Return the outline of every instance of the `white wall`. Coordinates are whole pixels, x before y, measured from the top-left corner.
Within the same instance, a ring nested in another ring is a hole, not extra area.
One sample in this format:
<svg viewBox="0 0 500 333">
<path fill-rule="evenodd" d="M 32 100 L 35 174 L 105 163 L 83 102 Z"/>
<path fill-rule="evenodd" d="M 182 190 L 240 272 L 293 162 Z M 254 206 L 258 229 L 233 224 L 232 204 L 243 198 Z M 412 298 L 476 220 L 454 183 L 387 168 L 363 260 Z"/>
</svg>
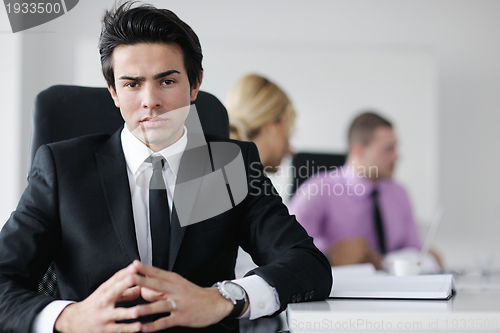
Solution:
<svg viewBox="0 0 500 333">
<path fill-rule="evenodd" d="M 495 266 L 500 266 L 500 244 L 496 239 L 500 232 L 500 211 L 495 207 L 499 197 L 496 189 L 500 187 L 500 178 L 497 174 L 499 132 L 496 127 L 500 120 L 500 21 L 498 17 L 500 2 L 475 0 L 463 1 L 407 0 L 287 1 L 283 0 L 240 2 L 226 0 L 214 1 L 156 1 L 152 3 L 172 9 L 197 32 L 204 48 L 207 67 L 210 61 L 210 50 L 221 45 L 242 45 L 260 48 L 292 46 L 306 50 L 319 46 L 341 49 L 359 47 L 386 52 L 426 53 L 435 59 L 438 82 L 436 99 L 438 103 L 436 114 L 437 137 L 434 142 L 438 156 L 434 159 L 437 183 L 431 196 L 445 203 L 448 209 L 436 240 L 436 247 L 442 252 L 449 266 L 471 266 L 479 252 L 492 252 L 496 257 Z M 25 184 L 29 115 L 34 96 L 40 90 L 57 83 L 78 83 L 102 85 L 102 81 L 95 82 L 97 75 L 81 69 L 98 65 L 97 50 L 88 48 L 97 40 L 102 9 L 110 6 L 113 1 L 86 0 L 81 2 L 67 14 L 32 31 L 19 34 L 22 41 L 22 70 L 17 70 L 2 56 L 2 72 L 9 71 L 21 79 L 22 90 L 20 137 L 21 152 L 16 162 L 21 166 L 18 176 L 18 187 L 9 184 L 1 189 L 3 197 L 18 198 L 18 191 Z M 296 74 L 296 84 L 304 87 L 305 92 L 314 82 L 310 82 L 309 64 L 305 62 L 300 64 L 290 63 L 290 72 Z M 411 137 L 400 131 L 401 140 L 417 142 L 427 137 L 427 131 Z M 214 78 L 227 79 L 231 73 L 212 73 L 206 72 L 207 83 Z M 5 94 L 2 89 L 2 101 L 6 98 L 15 104 L 15 94 Z M 6 145 L 1 144 L 1 156 L 11 156 Z M 324 115 L 325 121 L 337 119 L 333 113 Z M 10 110 L 2 109 L 4 118 L 10 116 Z M 5 215 L 5 207 L 1 206 L 0 217 Z M 417 206 L 417 216 L 425 216 Z M 3 44 L 6 39 L 3 34 L 0 40 Z M 417 179 L 424 183 L 430 179 Z M 322 84 L 329 85 L 327 79 Z"/>
<path fill-rule="evenodd" d="M 0 112 L 2 120 L 2 130 L 0 130 L 0 154 L 1 158 L 0 169 L 0 175 L 2 175 L 2 184 L 0 187 L 0 229 L 15 208 L 19 199 L 21 192 L 19 185 L 20 179 L 20 166 L 21 162 L 20 155 L 24 153 L 21 145 L 19 139 L 21 112 L 20 100 L 21 96 L 21 82 L 20 78 L 21 66 L 21 36 L 13 34 L 11 32 L 6 12 L 0 11 L 0 43 L 2 51 L 0 53 L 1 74 L 3 78 L 0 82 L 0 99 L 1 103 Z"/>
<path fill-rule="evenodd" d="M 364 45 L 337 46 L 308 43 L 308 49 L 292 43 L 278 45 L 232 44 L 225 45 L 207 45 L 204 53 L 210 55 L 204 65 L 206 76 L 202 87 L 221 98 L 225 97 L 232 84 L 245 74 L 257 72 L 269 77 L 286 91 L 292 98 L 297 115 L 291 140 L 292 149 L 298 152 L 327 152 L 346 153 L 347 129 L 353 118 L 363 111 L 376 110 L 393 121 L 400 138 L 398 145 L 401 153 L 395 177 L 411 191 L 417 220 L 427 225 L 435 209 L 437 198 L 437 170 L 438 158 L 436 142 L 438 138 L 437 123 L 437 112 L 438 108 L 437 91 L 438 81 L 435 55 L 427 50 L 401 50 L 387 49 Z M 292 182 L 280 189 L 276 181 L 283 177 L 292 176 L 294 172 L 290 165 L 283 165 L 272 179 L 280 194 L 286 199 L 290 196 Z M 306 73 L 297 73 L 299 67 L 306 67 Z M 410 139 L 423 133 L 427 133 L 418 140 Z"/>
</svg>

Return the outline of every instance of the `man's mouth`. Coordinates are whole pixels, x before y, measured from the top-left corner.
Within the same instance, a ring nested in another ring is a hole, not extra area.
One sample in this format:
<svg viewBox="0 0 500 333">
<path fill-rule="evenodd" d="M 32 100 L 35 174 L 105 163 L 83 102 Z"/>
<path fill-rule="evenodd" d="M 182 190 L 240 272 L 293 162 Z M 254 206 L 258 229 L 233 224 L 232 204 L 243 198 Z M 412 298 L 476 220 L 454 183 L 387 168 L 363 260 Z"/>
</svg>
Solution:
<svg viewBox="0 0 500 333">
<path fill-rule="evenodd" d="M 146 128 L 154 128 L 163 126 L 164 124 L 167 120 L 159 116 L 155 116 L 157 117 L 148 117 L 144 118 L 139 122 Z"/>
</svg>

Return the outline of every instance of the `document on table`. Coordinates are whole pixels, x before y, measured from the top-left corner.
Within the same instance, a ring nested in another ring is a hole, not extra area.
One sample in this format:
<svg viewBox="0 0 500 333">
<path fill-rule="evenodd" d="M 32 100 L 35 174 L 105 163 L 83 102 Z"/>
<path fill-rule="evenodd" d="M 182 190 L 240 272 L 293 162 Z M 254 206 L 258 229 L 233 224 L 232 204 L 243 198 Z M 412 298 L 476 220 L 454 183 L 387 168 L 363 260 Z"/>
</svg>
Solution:
<svg viewBox="0 0 500 333">
<path fill-rule="evenodd" d="M 399 277 L 395 276 L 378 276 L 380 275 L 358 277 L 338 275 L 334 276 L 334 281 L 330 295 L 330 298 L 361 298 L 384 299 L 448 299 L 452 296 L 454 288 L 454 284 L 452 275 L 424 275 Z"/>
</svg>

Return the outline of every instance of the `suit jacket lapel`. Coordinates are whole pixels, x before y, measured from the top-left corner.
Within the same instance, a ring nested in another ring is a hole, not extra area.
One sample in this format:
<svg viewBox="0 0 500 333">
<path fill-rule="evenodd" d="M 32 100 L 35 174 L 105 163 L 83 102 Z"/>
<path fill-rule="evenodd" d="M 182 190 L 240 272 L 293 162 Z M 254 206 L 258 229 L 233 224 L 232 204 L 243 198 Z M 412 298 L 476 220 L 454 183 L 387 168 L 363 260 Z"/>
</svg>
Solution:
<svg viewBox="0 0 500 333">
<path fill-rule="evenodd" d="M 98 171 L 112 224 L 118 239 L 128 262 L 140 259 L 137 245 L 130 190 L 125 159 L 121 143 L 121 128 L 104 144 L 100 152 L 96 153 Z M 193 147 L 192 143 L 198 141 L 188 139 L 188 145 L 181 159 L 177 181 L 185 182 L 188 176 L 192 178 L 188 185 L 184 187 L 176 185 L 175 198 L 186 197 L 185 193 L 191 194 L 191 198 L 184 207 L 185 212 L 183 217 L 189 220 L 190 214 L 196 201 L 196 194 L 202 179 L 201 175 L 208 171 L 195 171 L 202 172 L 198 178 L 187 175 L 186 170 L 192 173 L 190 166 L 195 165 L 197 170 L 211 170 L 210 160 L 208 156 L 208 150 L 206 146 L 202 148 L 197 144 Z M 174 265 L 186 230 L 185 226 L 181 227 L 175 204 L 177 201 L 174 197 L 174 207 L 171 220 L 171 235 L 168 270 L 172 270 Z M 194 149 L 197 153 L 185 153 Z"/>
<path fill-rule="evenodd" d="M 100 152 L 96 153 L 96 158 L 100 180 L 111 220 L 114 230 L 128 262 L 131 262 L 136 259 L 140 259 L 138 249 L 134 223 L 130 190 L 125 159 L 122 148 L 121 141 L 121 128 L 104 144 Z"/>
</svg>

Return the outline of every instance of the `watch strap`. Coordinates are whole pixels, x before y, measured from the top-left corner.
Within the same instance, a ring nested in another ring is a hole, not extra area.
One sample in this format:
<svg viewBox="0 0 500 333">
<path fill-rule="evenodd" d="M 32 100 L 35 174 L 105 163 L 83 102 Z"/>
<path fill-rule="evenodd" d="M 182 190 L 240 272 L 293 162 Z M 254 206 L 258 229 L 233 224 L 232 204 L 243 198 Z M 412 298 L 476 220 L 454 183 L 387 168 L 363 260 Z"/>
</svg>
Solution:
<svg viewBox="0 0 500 333">
<path fill-rule="evenodd" d="M 222 282 L 218 282 L 213 285 L 213 286 L 217 286 L 220 294 L 225 298 L 232 302 L 234 306 L 233 305 L 233 309 L 231 312 L 225 319 L 235 319 L 239 317 L 242 313 L 245 305 L 247 301 L 247 299 L 246 294 L 243 299 L 233 299 L 224 291 L 222 286 Z"/>
<path fill-rule="evenodd" d="M 229 319 L 235 319 L 239 317 L 241 315 L 245 305 L 246 301 L 246 299 L 236 300 L 236 305 L 235 303 L 233 309 L 231 312 L 226 318 Z"/>
</svg>

